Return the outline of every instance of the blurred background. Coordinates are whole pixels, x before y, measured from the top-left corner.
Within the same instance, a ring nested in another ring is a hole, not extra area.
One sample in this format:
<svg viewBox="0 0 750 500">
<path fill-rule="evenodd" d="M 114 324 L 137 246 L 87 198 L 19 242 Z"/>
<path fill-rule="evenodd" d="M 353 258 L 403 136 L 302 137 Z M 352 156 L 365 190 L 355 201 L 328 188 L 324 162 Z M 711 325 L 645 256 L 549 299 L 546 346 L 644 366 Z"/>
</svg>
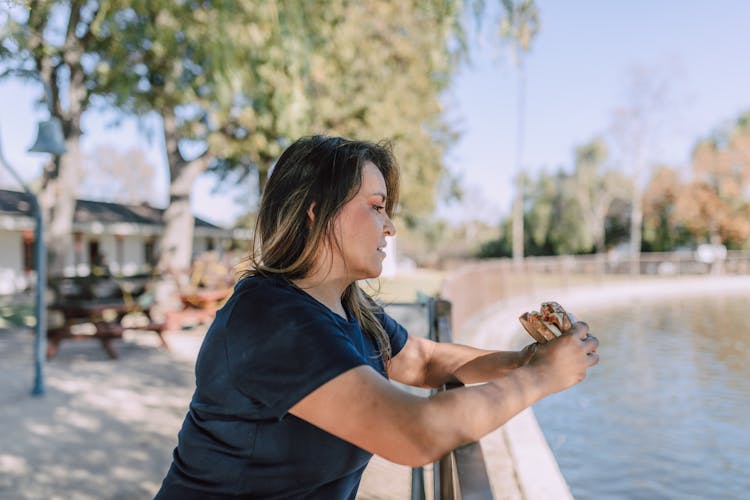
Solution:
<svg viewBox="0 0 750 500">
<path fill-rule="evenodd" d="M 487 2 L 239 2 L 212 2 L 203 7 L 187 2 L 5 2 L 3 9 L 2 79 L 0 83 L 0 135 L 8 161 L 40 192 L 49 215 L 48 236 L 54 243 L 71 233 L 71 210 L 50 210 L 73 198 L 168 208 L 181 215 L 169 221 L 165 236 L 184 247 L 191 245 L 188 231 L 176 236 L 169 224 L 188 223 L 190 212 L 222 228 L 250 227 L 264 179 L 281 149 L 302 134 L 322 133 L 393 142 L 405 176 L 399 219 L 398 258 L 435 267 L 448 258 L 694 249 L 704 242 L 741 250 L 748 246 L 748 120 L 750 69 L 743 62 L 748 39 L 743 22 L 750 13 L 745 2 L 723 2 L 720 8 L 696 2 Z M 28 152 L 38 123 L 51 115 L 62 121 L 67 153 L 57 158 Z M 7 189 L 19 189 L 3 168 L 0 183 Z M 182 268 L 193 252 L 176 252 Z M 176 207 L 177 200 L 189 200 L 189 209 Z M 51 102 L 46 102 L 43 82 L 50 87 Z"/>
</svg>

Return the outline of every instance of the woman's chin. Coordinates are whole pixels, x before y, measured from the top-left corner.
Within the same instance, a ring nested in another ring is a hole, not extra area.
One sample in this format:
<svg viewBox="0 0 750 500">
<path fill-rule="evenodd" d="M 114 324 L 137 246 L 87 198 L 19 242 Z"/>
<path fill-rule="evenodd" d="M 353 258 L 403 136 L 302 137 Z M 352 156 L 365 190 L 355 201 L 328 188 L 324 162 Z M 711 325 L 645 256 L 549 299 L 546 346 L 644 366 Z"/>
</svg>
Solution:
<svg viewBox="0 0 750 500">
<path fill-rule="evenodd" d="M 363 273 L 363 274 L 367 275 L 362 279 L 374 279 L 380 277 L 382 273 L 382 265 L 379 265 L 379 266 L 369 269 Z"/>
</svg>

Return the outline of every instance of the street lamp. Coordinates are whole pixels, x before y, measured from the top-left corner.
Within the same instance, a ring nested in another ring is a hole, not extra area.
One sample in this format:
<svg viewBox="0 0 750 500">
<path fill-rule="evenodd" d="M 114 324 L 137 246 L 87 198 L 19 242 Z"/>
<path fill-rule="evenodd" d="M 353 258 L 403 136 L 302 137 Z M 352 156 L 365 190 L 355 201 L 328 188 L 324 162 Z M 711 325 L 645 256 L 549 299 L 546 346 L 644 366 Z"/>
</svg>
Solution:
<svg viewBox="0 0 750 500">
<path fill-rule="evenodd" d="M 35 305 L 35 315 L 36 321 L 35 330 L 36 334 L 35 351 L 35 377 L 31 395 L 38 396 L 44 395 L 45 391 L 43 368 L 45 359 L 46 329 L 46 309 L 45 296 L 47 285 L 47 259 L 44 238 L 44 228 L 41 208 L 37 197 L 4 157 L 2 151 L 2 145 L 0 140 L 0 160 L 30 198 L 33 209 L 35 221 L 34 257 L 36 272 Z M 66 151 L 61 122 L 52 116 L 49 120 L 39 123 L 37 139 L 29 151 L 49 153 L 59 155 Z"/>
</svg>

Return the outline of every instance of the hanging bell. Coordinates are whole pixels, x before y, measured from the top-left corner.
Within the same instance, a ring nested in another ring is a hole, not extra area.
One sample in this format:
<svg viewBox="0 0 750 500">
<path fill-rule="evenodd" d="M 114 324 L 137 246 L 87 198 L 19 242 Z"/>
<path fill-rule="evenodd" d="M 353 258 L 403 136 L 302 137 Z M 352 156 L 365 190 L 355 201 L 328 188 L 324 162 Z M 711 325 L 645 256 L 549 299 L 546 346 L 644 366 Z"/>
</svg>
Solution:
<svg viewBox="0 0 750 500">
<path fill-rule="evenodd" d="M 50 153 L 56 155 L 61 155 L 66 151 L 65 142 L 61 123 L 58 118 L 54 117 L 38 123 L 38 132 L 36 141 L 28 151 L 33 152 Z"/>
</svg>

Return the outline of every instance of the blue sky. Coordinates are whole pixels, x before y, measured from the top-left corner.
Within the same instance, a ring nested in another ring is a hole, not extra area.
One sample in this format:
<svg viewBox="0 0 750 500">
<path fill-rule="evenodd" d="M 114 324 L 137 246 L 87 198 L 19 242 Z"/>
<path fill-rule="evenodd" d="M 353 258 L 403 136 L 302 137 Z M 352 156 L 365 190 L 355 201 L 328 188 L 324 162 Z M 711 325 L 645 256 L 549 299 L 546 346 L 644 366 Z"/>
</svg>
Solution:
<svg viewBox="0 0 750 500">
<path fill-rule="evenodd" d="M 527 58 L 526 123 L 523 163 L 530 171 L 571 165 L 573 149 L 610 128 L 616 108 L 626 104 L 625 85 L 635 66 L 658 70 L 667 75 L 673 106 L 652 159 L 685 166 L 694 141 L 735 119 L 740 112 L 750 110 L 750 2 L 739 0 L 710 2 L 690 0 L 568 1 L 540 0 L 541 30 Z M 514 169 L 517 77 L 512 63 L 492 35 L 488 19 L 485 32 L 471 37 L 473 65 L 461 70 L 445 99 L 447 117 L 462 133 L 462 137 L 445 158 L 449 168 L 463 179 L 467 195 L 462 204 L 441 205 L 441 213 L 454 220 L 477 218 L 493 223 L 510 210 L 511 180 Z M 7 80 L 0 83 L 0 137 L 5 155 L 27 180 L 38 174 L 43 157 L 25 152 L 34 140 L 36 122 L 47 117 L 44 111 L 33 106 L 41 88 L 31 83 Z M 157 167 L 153 203 L 166 204 L 166 168 L 162 145 L 158 135 L 148 144 L 131 120 L 115 129 L 105 127 L 108 117 L 91 113 L 86 116 L 83 148 L 92 149 L 95 144 L 109 143 L 125 149 L 138 144 Z M 219 224 L 229 224 L 241 211 L 225 190 L 212 197 L 213 180 L 206 176 L 200 179 L 192 200 L 196 213 Z M 0 173 L 0 183 L 10 185 L 9 175 Z"/>
<path fill-rule="evenodd" d="M 614 110 L 627 104 L 626 85 L 634 67 L 644 67 L 666 76 L 672 101 L 652 161 L 662 161 L 677 165 L 687 165 L 693 142 L 736 118 L 741 111 L 750 109 L 750 2 L 740 1 L 701 2 L 697 1 L 556 1 L 538 0 L 541 16 L 541 30 L 526 59 L 527 84 L 525 141 L 523 163 L 530 171 L 571 165 L 574 148 L 607 131 L 613 122 Z M 476 65 L 461 73 L 457 79 L 450 100 L 464 132 L 463 138 L 449 156 L 451 167 L 462 175 L 469 195 L 463 209 L 463 217 L 476 217 L 491 221 L 510 210 L 511 181 L 515 156 L 516 72 L 506 53 L 486 42 L 474 44 Z"/>
</svg>

